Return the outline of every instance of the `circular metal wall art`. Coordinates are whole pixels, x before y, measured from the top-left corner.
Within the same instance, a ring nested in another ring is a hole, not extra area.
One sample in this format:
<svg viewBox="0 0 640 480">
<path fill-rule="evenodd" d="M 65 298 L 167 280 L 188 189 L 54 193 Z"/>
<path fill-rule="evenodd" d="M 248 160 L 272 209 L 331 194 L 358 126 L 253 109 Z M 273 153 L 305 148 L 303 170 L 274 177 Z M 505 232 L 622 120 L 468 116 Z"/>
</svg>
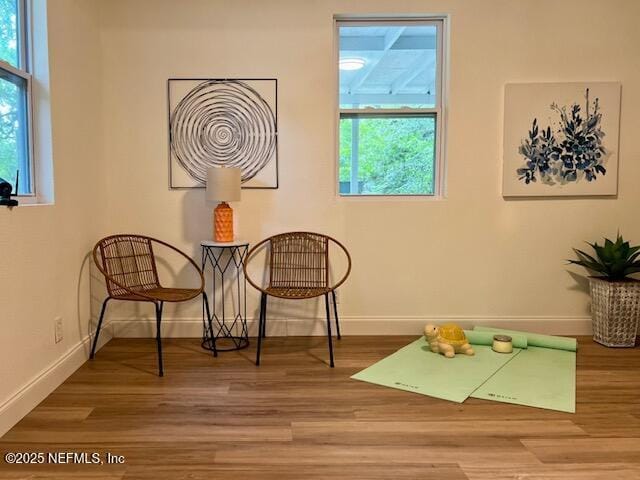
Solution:
<svg viewBox="0 0 640 480">
<path fill-rule="evenodd" d="M 170 124 L 171 148 L 178 162 L 194 180 L 205 183 L 207 168 L 214 166 L 242 168 L 242 183 L 250 180 L 265 167 L 275 153 L 277 132 L 275 115 L 269 105 L 257 91 L 242 81 L 230 80 L 210 80 L 197 85 L 180 101 L 171 114 Z"/>
</svg>

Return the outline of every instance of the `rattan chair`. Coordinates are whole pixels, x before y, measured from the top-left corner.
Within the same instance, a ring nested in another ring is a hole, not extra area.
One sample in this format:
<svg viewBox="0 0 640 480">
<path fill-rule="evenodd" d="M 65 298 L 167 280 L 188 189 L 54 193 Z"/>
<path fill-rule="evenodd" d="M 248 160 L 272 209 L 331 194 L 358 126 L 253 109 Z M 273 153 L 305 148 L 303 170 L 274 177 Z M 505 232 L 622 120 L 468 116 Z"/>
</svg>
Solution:
<svg viewBox="0 0 640 480">
<path fill-rule="evenodd" d="M 334 368 L 334 362 L 329 303 L 329 293 L 332 297 L 336 324 L 337 338 L 341 338 L 335 290 L 346 281 L 351 269 L 351 259 L 348 251 L 339 241 L 322 234 L 307 232 L 289 232 L 270 237 L 260 242 L 248 252 L 244 267 L 246 279 L 252 286 L 261 292 L 261 296 L 256 365 L 260 364 L 262 338 L 266 337 L 267 296 L 271 296 L 279 298 L 299 300 L 325 296 L 325 303 L 330 361 L 330 366 Z M 333 285 L 329 285 L 329 248 L 331 242 L 343 251 L 348 263 L 345 275 Z M 268 286 L 264 288 L 258 285 L 248 274 L 248 267 L 251 261 L 262 248 L 267 248 Z"/>
<path fill-rule="evenodd" d="M 164 302 L 184 302 L 203 294 L 209 322 L 209 330 L 212 331 L 210 311 L 204 287 L 204 276 L 198 265 L 187 255 L 172 245 L 156 239 L 139 235 L 121 234 L 103 238 L 94 246 L 93 257 L 96 265 L 105 278 L 108 296 L 103 303 L 91 351 L 90 358 L 94 358 L 99 335 L 107 304 L 111 300 L 150 302 L 154 304 L 156 317 L 156 335 L 159 376 L 163 377 L 162 343 L 161 338 L 161 323 Z M 200 278 L 200 287 L 191 289 L 162 287 L 159 280 L 153 247 L 154 243 L 169 248 L 184 257 L 194 268 Z M 212 342 L 214 356 L 218 356 L 214 338 Z"/>
</svg>

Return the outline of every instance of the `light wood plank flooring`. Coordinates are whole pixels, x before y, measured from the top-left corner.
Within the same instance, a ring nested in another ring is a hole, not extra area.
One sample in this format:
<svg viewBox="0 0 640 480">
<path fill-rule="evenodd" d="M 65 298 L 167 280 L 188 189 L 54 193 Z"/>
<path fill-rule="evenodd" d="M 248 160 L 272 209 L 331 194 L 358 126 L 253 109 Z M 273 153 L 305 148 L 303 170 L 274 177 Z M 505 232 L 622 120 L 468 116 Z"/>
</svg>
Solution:
<svg viewBox="0 0 640 480">
<path fill-rule="evenodd" d="M 336 343 L 336 369 L 326 366 L 327 350 L 325 338 L 267 338 L 261 368 L 254 367 L 254 347 L 243 351 L 221 353 L 217 360 L 200 348 L 197 339 L 170 339 L 165 341 L 165 378 L 156 377 L 155 343 L 150 339 L 114 339 L 0 440 L 2 458 L 6 452 L 99 452 L 125 456 L 123 465 L 7 465 L 0 457 L 0 479 L 88 479 L 92 480 L 173 479 L 276 479 L 280 480 L 357 479 L 640 479 L 640 349 L 608 349 L 593 343 L 589 338 L 580 338 L 577 381 L 577 411 L 575 415 L 472 399 L 461 405 L 351 380 L 349 376 L 412 341 L 412 337 L 347 337 Z"/>
</svg>

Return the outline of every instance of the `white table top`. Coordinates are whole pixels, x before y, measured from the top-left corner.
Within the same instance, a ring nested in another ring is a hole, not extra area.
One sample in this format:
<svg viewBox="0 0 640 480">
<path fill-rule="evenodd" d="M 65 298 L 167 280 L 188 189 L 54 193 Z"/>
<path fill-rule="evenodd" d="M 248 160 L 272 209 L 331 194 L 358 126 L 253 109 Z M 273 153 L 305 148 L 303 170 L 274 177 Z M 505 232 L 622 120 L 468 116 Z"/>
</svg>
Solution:
<svg viewBox="0 0 640 480">
<path fill-rule="evenodd" d="M 217 247 L 222 248 L 227 247 L 248 246 L 250 242 L 239 239 L 234 239 L 233 241 L 227 242 L 218 242 L 211 240 L 201 240 L 201 246 L 210 247 Z"/>
</svg>

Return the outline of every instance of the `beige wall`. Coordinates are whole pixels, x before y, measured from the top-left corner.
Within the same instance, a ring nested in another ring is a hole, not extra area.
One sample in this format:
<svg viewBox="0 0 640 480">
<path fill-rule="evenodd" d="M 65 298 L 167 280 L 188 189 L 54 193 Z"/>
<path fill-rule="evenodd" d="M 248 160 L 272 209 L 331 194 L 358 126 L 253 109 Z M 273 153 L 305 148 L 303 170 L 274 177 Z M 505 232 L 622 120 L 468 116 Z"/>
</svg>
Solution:
<svg viewBox="0 0 640 480">
<path fill-rule="evenodd" d="M 636 242 L 640 241 L 640 226 L 635 213 L 640 200 L 639 179 L 640 77 L 637 56 L 640 3 L 633 1 L 473 1 L 469 0 L 245 1 L 112 0 L 102 3 L 105 113 L 105 158 L 109 158 L 109 226 L 114 231 L 140 231 L 165 238 L 196 254 L 198 241 L 209 236 L 210 222 L 203 191 L 168 191 L 167 186 L 167 125 L 166 80 L 170 77 L 278 77 L 280 188 L 275 191 L 245 191 L 236 208 L 240 235 L 254 242 L 270 234 L 292 229 L 308 229 L 327 232 L 344 241 L 354 256 L 353 274 L 341 293 L 344 317 L 532 317 L 536 318 L 587 317 L 588 299 L 583 282 L 571 276 L 564 264 L 573 246 L 620 230 Z M 448 122 L 446 201 L 336 199 L 334 192 L 334 106 L 336 101 L 332 19 L 334 13 L 450 13 L 450 100 Z M 506 82 L 622 81 L 623 91 L 618 199 L 504 200 L 501 196 L 501 144 L 503 87 Z M 274 316 L 311 315 L 302 308 L 275 305 Z M 167 315 L 197 318 L 200 310 L 196 304 Z"/>
<path fill-rule="evenodd" d="M 390 0 L 327 1 L 103 0 L 51 0 L 49 26 L 55 205 L 0 210 L 1 247 L 0 292 L 3 332 L 0 338 L 0 401 L 6 402 L 49 367 L 64 358 L 86 338 L 90 309 L 89 273 L 84 258 L 97 238 L 107 232 L 136 231 L 164 238 L 199 257 L 198 241 L 210 235 L 210 208 L 204 204 L 204 191 L 169 191 L 167 187 L 167 125 L 166 80 L 170 77 L 275 77 L 279 78 L 280 188 L 275 191 L 246 191 L 236 207 L 239 234 L 253 242 L 274 233 L 292 229 L 310 229 L 329 233 L 344 242 L 353 253 L 353 275 L 341 292 L 341 309 L 346 320 L 380 318 L 398 322 L 404 317 L 527 317 L 541 320 L 589 315 L 583 281 L 567 272 L 563 261 L 581 241 L 620 231 L 640 243 L 640 223 L 637 219 L 640 142 L 640 70 L 637 60 L 639 3 L 634 1 Z M 397 13 L 449 13 L 451 17 L 450 99 L 447 151 L 447 198 L 441 201 L 336 199 L 334 192 L 335 92 L 332 16 L 336 13 Z M 500 194 L 502 89 L 506 82 L 610 80 L 623 82 L 619 198 L 504 201 Z M 312 317 L 315 303 L 272 303 L 274 316 L 296 318 Z M 201 307 L 195 302 L 166 313 L 175 319 L 198 319 Z M 53 317 L 64 317 L 65 341 L 53 344 Z M 120 307 L 111 310 L 109 319 L 132 316 Z"/>
<path fill-rule="evenodd" d="M 21 206 L 12 210 L 0 208 L 0 297 L 2 333 L 0 341 L 0 434 L 12 417 L 6 410 L 14 405 L 9 401 L 16 395 L 25 395 L 23 388 L 35 380 L 45 377 L 49 368 L 78 348 L 79 342 L 86 337 L 89 317 L 89 271 L 85 258 L 95 239 L 105 228 L 105 192 L 104 165 L 100 148 L 101 123 L 100 58 L 97 2 L 90 0 L 56 0 L 49 5 L 50 84 L 51 119 L 53 126 L 53 165 L 55 181 L 55 205 Z M 54 319 L 62 316 L 64 325 L 64 341 L 54 344 Z M 43 163 L 51 162 L 51 158 L 42 158 Z M 28 402 L 21 406 L 33 408 Z"/>
</svg>

